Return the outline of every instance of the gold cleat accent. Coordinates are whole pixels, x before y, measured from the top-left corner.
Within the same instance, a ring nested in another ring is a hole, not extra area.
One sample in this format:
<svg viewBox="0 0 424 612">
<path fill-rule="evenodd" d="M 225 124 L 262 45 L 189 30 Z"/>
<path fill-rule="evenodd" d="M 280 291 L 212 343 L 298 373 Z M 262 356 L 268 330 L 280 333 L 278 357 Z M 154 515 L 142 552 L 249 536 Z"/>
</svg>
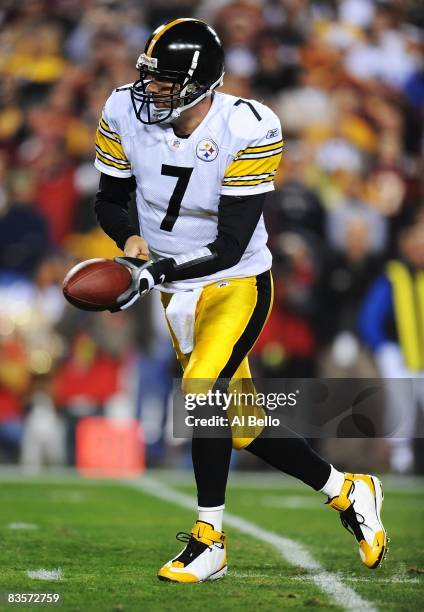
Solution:
<svg viewBox="0 0 424 612">
<path fill-rule="evenodd" d="M 327 501 L 328 505 L 339 512 L 342 524 L 348 531 L 354 535 L 359 545 L 359 554 L 364 565 L 371 569 L 375 569 L 383 563 L 388 551 L 388 538 L 380 517 L 381 510 L 384 497 L 380 481 L 374 476 L 370 475 L 346 473 L 344 482 L 339 495 Z"/>
<path fill-rule="evenodd" d="M 211 524 L 201 521 L 197 521 L 190 533 L 178 532 L 177 539 L 188 543 L 178 556 L 167 563 L 159 570 L 158 575 L 159 580 L 183 583 L 196 583 L 208 580 L 215 580 L 224 576 L 227 570 L 226 539 L 226 534 L 214 530 Z"/>
</svg>

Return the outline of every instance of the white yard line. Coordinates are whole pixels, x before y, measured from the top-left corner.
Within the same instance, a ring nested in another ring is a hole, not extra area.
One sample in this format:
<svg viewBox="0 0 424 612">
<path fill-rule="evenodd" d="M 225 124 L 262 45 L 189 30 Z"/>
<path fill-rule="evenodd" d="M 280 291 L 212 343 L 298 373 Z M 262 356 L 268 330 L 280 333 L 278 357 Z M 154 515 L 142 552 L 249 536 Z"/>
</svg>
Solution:
<svg viewBox="0 0 424 612">
<path fill-rule="evenodd" d="M 276 489 L 280 492 L 284 492 L 286 489 L 304 491 L 305 487 L 304 484 L 291 477 L 275 471 L 253 471 L 239 472 L 235 470 L 230 471 L 229 487 L 232 489 L 242 489 L 248 491 L 252 489 L 268 489 L 272 490 Z M 389 475 L 384 475 L 381 477 L 377 475 L 382 480 L 385 493 L 386 492 L 394 491 L 398 494 L 424 491 L 424 477 L 404 475 L 403 476 Z M 185 470 L 154 469 L 148 471 L 163 482 L 172 486 L 180 486 L 191 485 L 193 482 L 193 476 L 189 471 Z"/>
<path fill-rule="evenodd" d="M 337 576 L 342 580 L 349 582 L 367 582 L 375 584 L 419 584 L 423 581 L 418 577 L 414 577 L 408 572 L 405 564 L 399 562 L 397 573 L 384 577 L 384 575 L 379 576 L 374 572 L 370 576 L 371 572 L 364 576 L 359 576 L 351 574 L 347 572 L 337 572 Z"/>
<path fill-rule="evenodd" d="M 16 522 L 12 522 L 7 525 L 8 530 L 9 529 L 14 530 L 36 530 L 38 529 L 38 525 L 32 523 Z"/>
<path fill-rule="evenodd" d="M 63 571 L 59 568 L 51 570 L 43 569 L 45 568 L 41 568 L 37 570 L 27 570 L 27 576 L 30 578 L 40 580 L 52 580 L 61 581 L 63 578 Z"/>
<path fill-rule="evenodd" d="M 253 572 L 241 572 L 231 571 L 231 569 L 230 568 L 227 575 L 231 577 L 232 578 L 240 579 L 251 578 L 263 578 L 267 579 L 269 578 L 269 574 L 264 574 Z"/>
<path fill-rule="evenodd" d="M 318 586 L 320 590 L 330 597 L 344 610 L 373 612 L 378 609 L 370 602 L 364 599 L 351 588 L 343 583 L 337 575 L 328 571 L 316 560 L 312 557 L 307 548 L 293 540 L 264 529 L 253 523 L 233 514 L 225 513 L 225 524 L 230 526 L 245 534 L 268 544 L 277 550 L 284 559 L 292 565 L 308 572 L 310 580 Z M 155 497 L 190 510 L 194 510 L 198 506 L 195 498 L 178 491 L 150 477 L 144 477 L 140 480 L 134 481 L 125 481 L 121 484 L 138 489 Z"/>
<path fill-rule="evenodd" d="M 380 578 L 375 579 L 363 577 L 344 577 L 351 582 L 355 582 L 359 583 L 360 582 L 364 583 L 368 582 L 368 583 L 372 582 L 375 584 L 420 584 L 421 581 L 417 578 L 406 578 L 402 576 L 393 575 L 393 576 L 384 579 Z"/>
<path fill-rule="evenodd" d="M 290 509 L 296 510 L 299 509 L 311 509 L 315 511 L 319 506 L 319 501 L 315 498 L 303 496 L 283 495 L 263 495 L 258 502 L 260 505 L 266 507 Z"/>
<path fill-rule="evenodd" d="M 64 490 L 51 491 L 53 492 L 48 493 L 48 498 L 51 502 L 66 503 L 72 503 L 78 504 L 87 501 L 87 495 L 81 491 L 75 490 L 68 491 Z"/>
<path fill-rule="evenodd" d="M 47 483 L 60 485 L 78 483 L 78 485 L 103 485 L 105 480 L 87 480 L 72 468 L 46 468 L 36 473 L 26 470 L 19 466 L 0 466 L 0 482 L 21 481 L 37 484 Z M 242 489 L 247 491 L 253 489 L 276 489 L 280 492 L 289 489 L 293 491 L 297 489 L 305 491 L 304 484 L 280 473 L 268 471 L 260 472 L 256 471 L 242 472 L 232 471 L 230 475 L 230 489 Z M 382 479 L 385 492 L 394 491 L 398 494 L 415 492 L 424 492 L 424 477 L 414 476 L 405 476 L 385 475 Z M 186 470 L 180 470 L 150 469 L 148 473 L 152 473 L 163 482 L 176 486 L 192 485 L 193 476 Z M 397 500 L 392 499 L 391 503 Z"/>
</svg>

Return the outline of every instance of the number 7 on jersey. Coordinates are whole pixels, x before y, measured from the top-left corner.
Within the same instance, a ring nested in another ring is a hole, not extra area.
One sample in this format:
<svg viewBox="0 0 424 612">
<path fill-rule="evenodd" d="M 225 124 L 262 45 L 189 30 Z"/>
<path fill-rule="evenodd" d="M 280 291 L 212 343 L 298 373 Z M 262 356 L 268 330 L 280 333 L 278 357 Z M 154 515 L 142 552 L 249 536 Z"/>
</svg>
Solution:
<svg viewBox="0 0 424 612">
<path fill-rule="evenodd" d="M 187 188 L 193 169 L 188 167 L 181 167 L 163 164 L 161 170 L 161 175 L 176 177 L 177 179 L 176 185 L 170 198 L 166 214 L 161 223 L 160 228 L 165 231 L 171 232 L 180 212 L 181 203 Z"/>
</svg>

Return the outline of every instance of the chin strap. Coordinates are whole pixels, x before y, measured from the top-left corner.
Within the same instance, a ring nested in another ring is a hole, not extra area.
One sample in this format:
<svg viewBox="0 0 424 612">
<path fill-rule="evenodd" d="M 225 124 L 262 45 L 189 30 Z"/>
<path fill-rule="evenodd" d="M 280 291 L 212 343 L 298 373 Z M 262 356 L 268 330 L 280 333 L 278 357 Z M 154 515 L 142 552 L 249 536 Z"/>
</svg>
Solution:
<svg viewBox="0 0 424 612">
<path fill-rule="evenodd" d="M 166 124 L 171 123 L 177 120 L 181 114 L 182 108 L 174 109 L 169 115 L 169 109 L 157 109 L 153 106 L 151 112 L 153 119 L 157 122 L 161 124 Z"/>
<path fill-rule="evenodd" d="M 180 92 L 180 99 L 183 100 L 186 94 L 189 82 L 194 72 L 197 67 L 198 61 L 198 59 L 200 55 L 200 51 L 196 50 L 193 55 L 193 56 L 190 68 L 188 71 L 187 76 L 185 79 Z"/>
</svg>

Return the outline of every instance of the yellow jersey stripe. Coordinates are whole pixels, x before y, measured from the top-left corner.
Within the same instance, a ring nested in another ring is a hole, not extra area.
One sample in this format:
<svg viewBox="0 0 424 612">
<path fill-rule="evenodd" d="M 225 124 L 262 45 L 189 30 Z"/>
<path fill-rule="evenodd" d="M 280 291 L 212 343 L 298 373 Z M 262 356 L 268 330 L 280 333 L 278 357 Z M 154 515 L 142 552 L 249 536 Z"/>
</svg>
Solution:
<svg viewBox="0 0 424 612">
<path fill-rule="evenodd" d="M 274 173 L 277 169 L 283 154 L 279 153 L 274 155 L 258 158 L 242 160 L 234 160 L 227 168 L 225 174 L 225 178 L 230 178 L 234 177 L 247 176 L 259 174 L 263 174 Z"/>
<path fill-rule="evenodd" d="M 177 18 L 169 23 L 161 26 L 155 31 L 152 39 L 146 52 L 146 55 L 150 57 L 156 42 L 160 39 L 163 34 L 175 25 L 187 21 L 194 21 L 194 19 L 188 18 Z"/>
<path fill-rule="evenodd" d="M 264 179 L 254 180 L 246 180 L 248 181 L 241 180 L 237 180 L 223 183 L 223 187 L 242 186 L 252 186 L 259 185 L 263 183 L 270 182 L 274 180 L 274 176 L 270 176 L 270 177 Z"/>
<path fill-rule="evenodd" d="M 102 128 L 107 132 L 108 132 L 120 141 L 120 137 L 118 133 L 112 131 L 109 126 L 103 118 L 102 116 L 99 123 Z"/>
<path fill-rule="evenodd" d="M 244 152 L 239 155 L 235 158 L 235 161 L 239 159 L 254 159 L 266 157 L 269 157 L 273 155 L 282 153 L 284 148 L 280 147 L 279 148 L 273 149 L 269 151 L 255 152 Z"/>
<path fill-rule="evenodd" d="M 269 151 L 280 148 L 283 146 L 283 140 L 280 139 L 278 142 L 273 143 L 269 145 L 266 145 L 254 147 L 248 147 L 242 150 L 241 150 L 237 153 L 237 157 L 242 154 L 247 153 L 257 153 L 262 152 Z"/>
<path fill-rule="evenodd" d="M 120 139 L 107 132 L 102 128 L 100 124 L 99 124 L 97 130 L 98 128 L 98 132 L 102 133 L 106 138 L 114 142 L 116 142 L 119 144 L 121 143 Z"/>
<path fill-rule="evenodd" d="M 122 164 L 114 162 L 109 159 L 107 159 L 102 155 L 98 152 L 96 152 L 96 157 L 100 162 L 104 164 L 115 168 L 119 170 L 124 170 L 124 171 L 132 169 L 130 168 L 132 167 L 128 164 Z"/>
<path fill-rule="evenodd" d="M 267 173 L 263 173 L 247 175 L 234 176 L 230 177 L 224 177 L 223 181 L 226 182 L 231 182 L 235 180 L 255 180 L 268 178 L 270 176 L 274 176 L 276 173 L 275 169 L 274 171 Z"/>
<path fill-rule="evenodd" d="M 107 153 L 101 149 L 101 148 L 96 145 L 96 152 L 110 161 L 114 162 L 121 165 L 126 164 L 130 169 L 131 165 L 129 162 L 126 162 L 116 158 L 108 153 Z"/>
<path fill-rule="evenodd" d="M 283 151 L 281 147 L 280 148 L 275 150 L 275 153 L 274 151 L 259 153 L 255 154 L 251 153 L 241 155 L 234 160 L 234 162 L 248 160 L 253 160 L 260 159 L 271 158 L 274 156 L 281 156 Z"/>
<path fill-rule="evenodd" d="M 113 140 L 108 138 L 98 129 L 96 133 L 96 137 L 95 142 L 96 146 L 104 153 L 109 155 L 116 159 L 118 163 L 120 162 L 129 163 L 127 159 L 121 144 Z"/>
</svg>

